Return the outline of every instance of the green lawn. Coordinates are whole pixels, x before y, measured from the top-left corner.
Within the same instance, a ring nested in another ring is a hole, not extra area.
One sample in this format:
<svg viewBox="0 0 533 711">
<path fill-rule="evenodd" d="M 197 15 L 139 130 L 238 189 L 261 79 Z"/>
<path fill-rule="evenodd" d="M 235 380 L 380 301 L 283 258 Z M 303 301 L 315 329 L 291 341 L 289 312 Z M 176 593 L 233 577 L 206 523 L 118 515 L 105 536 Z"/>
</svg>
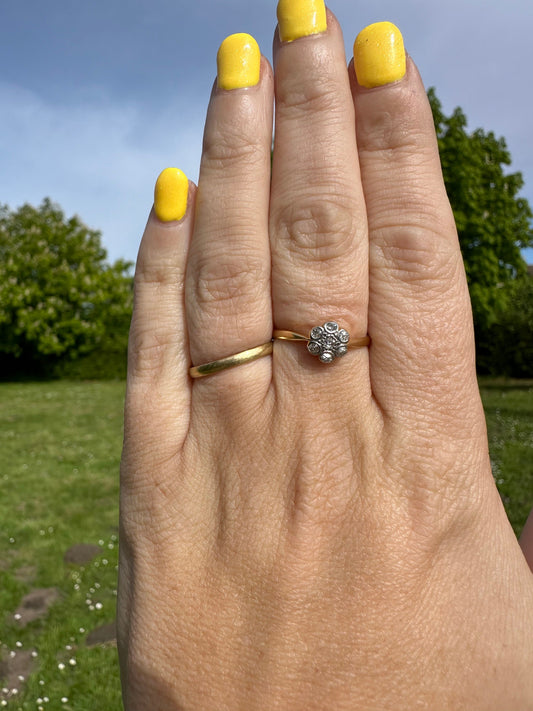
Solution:
<svg viewBox="0 0 533 711">
<path fill-rule="evenodd" d="M 122 433 L 122 411 L 125 385 L 121 382 L 70 383 L 65 381 L 50 383 L 0 384 L 0 656 L 6 659 L 33 654 L 34 670 L 15 695 L 9 694 L 8 710 L 120 711 L 121 705 L 116 650 L 112 644 L 90 647 L 86 645 L 87 633 L 115 618 L 118 508 L 118 470 Z M 487 416 L 494 473 L 515 530 L 518 534 L 533 503 L 533 383 L 502 383 L 482 380 L 481 385 Z M 13 615 L 24 595 L 37 588 L 56 588 L 61 595 L 44 620 L 35 620 L 22 630 Z M 82 567 L 64 563 L 64 553 L 77 542 L 98 545 L 101 553 L 90 563 Z M 0 706 L 5 695 L 1 694 L 6 680 L 0 680 Z"/>
</svg>

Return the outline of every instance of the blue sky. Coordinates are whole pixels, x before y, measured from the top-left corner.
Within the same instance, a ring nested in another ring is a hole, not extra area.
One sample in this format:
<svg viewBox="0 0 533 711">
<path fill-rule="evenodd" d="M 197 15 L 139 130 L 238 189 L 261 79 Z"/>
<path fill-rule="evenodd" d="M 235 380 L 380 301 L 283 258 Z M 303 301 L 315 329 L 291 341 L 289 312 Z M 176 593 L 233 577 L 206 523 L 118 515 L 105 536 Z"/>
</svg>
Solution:
<svg viewBox="0 0 533 711">
<path fill-rule="evenodd" d="M 225 36 L 234 32 L 252 33 L 269 59 L 275 25 L 275 0 L 96 0 L 3 0 L 0 15 L 0 202 L 14 208 L 25 202 L 37 204 L 47 195 L 60 204 L 68 215 L 77 214 L 90 226 L 101 230 L 110 261 L 121 257 L 133 260 L 152 200 L 154 181 L 161 169 L 171 164 L 182 168 L 192 179 L 197 180 L 205 112 L 216 70 L 216 50 Z M 533 206 L 533 41 L 533 0 L 384 0 L 364 3 L 353 0 L 331 0 L 329 6 L 342 22 L 348 58 L 356 33 L 370 22 L 388 19 L 401 27 L 408 50 L 418 64 L 427 87 L 434 85 L 447 113 L 459 104 L 465 111 L 471 129 L 480 126 L 506 138 L 513 158 L 512 170 L 522 171 L 526 182 L 523 194 Z M 533 263 L 533 250 L 528 251 L 527 260 Z"/>
</svg>

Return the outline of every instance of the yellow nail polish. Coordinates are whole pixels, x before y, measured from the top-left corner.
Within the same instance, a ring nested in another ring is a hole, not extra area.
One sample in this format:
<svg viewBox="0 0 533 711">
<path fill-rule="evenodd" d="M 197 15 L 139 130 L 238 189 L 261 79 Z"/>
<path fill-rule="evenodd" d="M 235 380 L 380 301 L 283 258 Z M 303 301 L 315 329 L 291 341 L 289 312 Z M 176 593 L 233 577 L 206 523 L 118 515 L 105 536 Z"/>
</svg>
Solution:
<svg viewBox="0 0 533 711">
<path fill-rule="evenodd" d="M 354 63 L 358 83 L 364 87 L 371 88 L 388 84 L 400 80 L 406 74 L 406 58 L 402 34 L 396 26 L 389 22 L 380 22 L 371 25 L 362 30 L 357 37 L 354 44 Z"/>
<path fill-rule="evenodd" d="M 229 90 L 254 86 L 259 82 L 260 74 L 261 53 L 257 42 L 251 35 L 244 33 L 229 35 L 222 43 L 217 54 L 218 87 L 225 90 Z"/>
<path fill-rule="evenodd" d="M 163 170 L 156 181 L 154 193 L 154 209 L 157 216 L 163 222 L 177 221 L 183 218 L 187 210 L 188 190 L 189 186 L 187 177 L 182 171 L 177 168 L 170 167 Z"/>
<path fill-rule="evenodd" d="M 290 42 L 296 39 L 306 36 L 320 33 L 327 31 L 327 25 L 326 8 L 323 0 L 279 0 L 277 8 L 277 15 L 279 26 L 280 39 L 284 42 Z"/>
</svg>

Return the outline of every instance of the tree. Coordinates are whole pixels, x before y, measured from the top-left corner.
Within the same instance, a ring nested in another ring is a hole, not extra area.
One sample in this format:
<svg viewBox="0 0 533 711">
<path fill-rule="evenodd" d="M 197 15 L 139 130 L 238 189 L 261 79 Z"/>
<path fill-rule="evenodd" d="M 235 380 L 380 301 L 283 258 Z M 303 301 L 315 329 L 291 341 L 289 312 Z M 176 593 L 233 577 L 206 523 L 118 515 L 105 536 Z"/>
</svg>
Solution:
<svg viewBox="0 0 533 711">
<path fill-rule="evenodd" d="M 445 116 L 433 88 L 428 93 L 433 113 L 445 183 L 455 217 L 469 286 L 478 340 L 482 338 L 505 310 L 512 292 L 505 285 L 524 276 L 527 268 L 519 250 L 533 245 L 532 212 L 527 200 L 519 196 L 524 181 L 520 172 L 506 173 L 504 167 L 511 165 L 511 157 L 503 138 L 496 138 L 493 132 L 487 133 L 480 128 L 468 134 L 466 115 L 457 107 L 451 116 Z"/>
<path fill-rule="evenodd" d="M 111 265 L 106 263 L 106 251 L 101 247 L 100 233 L 85 226 L 78 217 L 66 218 L 58 206 L 46 198 L 38 208 L 26 204 L 13 212 L 6 206 L 0 207 L 0 353 L 5 361 L 15 361 L 26 370 L 48 372 L 51 364 L 67 359 L 76 359 L 101 347 L 110 338 L 115 337 L 117 328 L 127 332 L 131 311 L 132 293 L 129 263 L 120 260 Z"/>
</svg>

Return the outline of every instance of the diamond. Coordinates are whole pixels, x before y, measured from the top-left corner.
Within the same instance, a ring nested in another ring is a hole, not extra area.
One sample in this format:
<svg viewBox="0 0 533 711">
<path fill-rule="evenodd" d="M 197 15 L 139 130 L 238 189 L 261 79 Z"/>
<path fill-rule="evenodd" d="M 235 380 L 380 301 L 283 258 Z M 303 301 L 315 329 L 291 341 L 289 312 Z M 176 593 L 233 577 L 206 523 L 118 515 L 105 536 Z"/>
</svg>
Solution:
<svg viewBox="0 0 533 711">
<path fill-rule="evenodd" d="M 346 354 L 349 340 L 349 333 L 344 329 L 340 329 L 336 322 L 330 321 L 321 326 L 314 327 L 310 332 L 309 341 L 307 347 L 310 353 L 318 356 L 321 362 L 326 363 L 332 362 L 336 357 L 340 357 Z"/>
</svg>

